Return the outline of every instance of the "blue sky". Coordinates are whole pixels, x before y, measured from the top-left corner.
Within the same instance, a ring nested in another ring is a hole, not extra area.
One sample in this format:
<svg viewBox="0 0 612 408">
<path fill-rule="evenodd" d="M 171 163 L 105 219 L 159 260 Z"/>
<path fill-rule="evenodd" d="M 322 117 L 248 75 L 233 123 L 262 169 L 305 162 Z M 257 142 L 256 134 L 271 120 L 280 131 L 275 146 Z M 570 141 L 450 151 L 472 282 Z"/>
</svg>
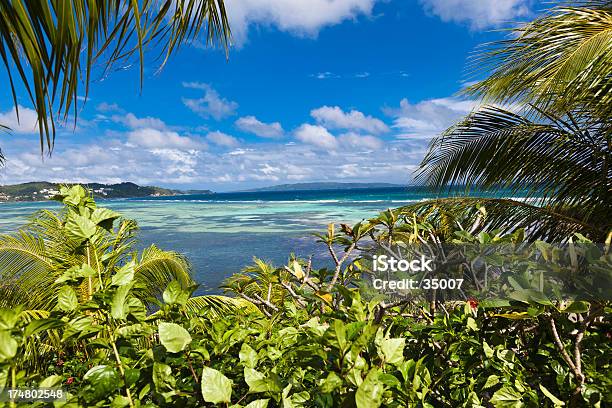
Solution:
<svg viewBox="0 0 612 408">
<path fill-rule="evenodd" d="M 143 89 L 140 93 L 137 65 L 123 67 L 93 82 L 88 100 L 81 104 L 76 130 L 70 122 L 59 130 L 53 156 L 41 159 L 34 126 L 35 117 L 24 94 L 21 98 L 21 123 L 16 122 L 9 91 L 0 94 L 0 122 L 13 128 L 12 135 L 0 135 L 0 146 L 8 159 L 6 167 L 0 170 L 0 184 L 39 180 L 91 182 L 127 182 L 183 188 L 207 188 L 224 191 L 283 183 L 325 181 L 409 183 L 431 137 L 473 109 L 477 102 L 455 96 L 470 78 L 465 69 L 468 56 L 478 44 L 501 38 L 504 34 L 492 31 L 514 21 L 527 19 L 538 13 L 538 5 L 529 0 L 383 0 L 230 0 L 227 4 L 235 40 L 228 59 L 221 50 L 207 49 L 198 41 L 186 46 L 159 72 L 156 60 L 147 61 Z"/>
</svg>

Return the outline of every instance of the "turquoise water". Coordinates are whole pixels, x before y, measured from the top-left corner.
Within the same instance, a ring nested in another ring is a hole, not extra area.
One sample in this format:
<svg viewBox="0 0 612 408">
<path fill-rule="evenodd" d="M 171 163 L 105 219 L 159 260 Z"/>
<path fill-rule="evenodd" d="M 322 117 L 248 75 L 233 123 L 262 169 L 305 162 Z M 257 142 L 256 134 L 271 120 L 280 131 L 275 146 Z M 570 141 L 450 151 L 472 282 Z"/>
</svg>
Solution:
<svg viewBox="0 0 612 408">
<path fill-rule="evenodd" d="M 154 243 L 164 249 L 174 250 L 186 255 L 192 264 L 194 277 L 201 285 L 198 293 L 219 293 L 218 287 L 224 278 L 240 270 L 252 261 L 254 255 L 279 265 L 285 262 L 291 251 L 302 257 L 313 255 L 315 262 L 325 262 L 325 248 L 316 243 L 312 233 L 325 231 L 326 225 L 331 222 L 353 223 L 376 216 L 378 212 L 429 198 L 435 198 L 433 194 L 419 188 L 386 188 L 388 189 L 241 193 L 223 193 L 211 195 L 196 195 L 139 199 L 98 201 L 99 205 L 109 207 L 138 222 L 140 227 L 139 246 L 143 247 Z M 0 232 L 12 232 L 18 229 L 33 212 L 42 209 L 58 209 L 60 204 L 53 202 L 31 203 L 0 203 Z"/>
</svg>

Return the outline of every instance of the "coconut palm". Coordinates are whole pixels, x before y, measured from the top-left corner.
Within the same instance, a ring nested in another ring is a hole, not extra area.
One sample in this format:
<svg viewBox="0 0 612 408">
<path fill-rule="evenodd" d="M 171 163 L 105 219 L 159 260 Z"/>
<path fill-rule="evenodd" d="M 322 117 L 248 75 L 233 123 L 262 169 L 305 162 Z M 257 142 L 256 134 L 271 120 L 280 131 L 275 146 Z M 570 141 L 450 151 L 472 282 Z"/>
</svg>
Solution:
<svg viewBox="0 0 612 408">
<path fill-rule="evenodd" d="M 469 189 L 485 189 L 498 192 L 525 193 L 532 199 L 522 203 L 514 200 L 487 200 L 488 220 L 482 225 L 489 228 L 506 227 L 528 227 L 527 232 L 531 238 L 560 239 L 568 233 L 580 232 L 595 240 L 603 240 L 612 227 L 609 216 L 612 211 L 612 124 L 610 120 L 610 85 L 612 78 L 612 9 L 610 2 L 592 2 L 588 7 L 554 9 L 549 15 L 519 27 L 515 38 L 495 44 L 494 49 L 481 55 L 479 63 L 499 64 L 489 77 L 468 89 L 468 93 L 478 94 L 486 101 L 506 104 L 506 108 L 488 105 L 483 106 L 433 140 L 417 174 L 418 179 L 439 190 L 452 186 L 462 185 Z M 417 204 L 414 209 L 433 207 L 459 209 L 482 204 L 484 199 L 464 198 Z"/>
<path fill-rule="evenodd" d="M 10 89 L 18 116 L 18 92 L 20 84 L 26 92 L 38 115 L 38 126 L 42 151 L 52 151 L 55 135 L 55 115 L 65 119 L 72 113 L 76 119 L 77 111 L 76 106 L 79 95 L 87 97 L 90 82 L 95 75 L 105 76 L 117 64 L 130 64 L 133 57 L 138 59 L 140 67 L 141 86 L 144 70 L 144 56 L 146 50 L 152 49 L 158 53 L 162 67 L 181 44 L 196 40 L 205 31 L 207 45 L 218 41 L 226 50 L 229 44 L 230 32 L 223 0 L 153 0 L 131 1 L 118 0 L 88 1 L 41 0 L 37 1 L 12 0 L 0 2 L 0 56 L 8 74 Z"/>
<path fill-rule="evenodd" d="M 489 44 L 473 59 L 471 67 L 472 74 L 482 77 L 483 72 L 488 78 L 467 88 L 465 94 L 484 98 L 486 103 L 517 104 L 523 106 L 531 104 L 556 116 L 561 116 L 576 110 L 585 110 L 603 119 L 609 119 L 612 109 L 612 77 L 610 73 L 612 65 L 612 0 L 583 0 L 573 2 L 577 7 L 557 6 L 542 17 L 513 29 L 510 39 Z"/>
<path fill-rule="evenodd" d="M 135 221 L 120 218 L 119 214 L 111 210 L 98 207 L 82 186 L 62 187 L 58 197 L 64 204 L 64 208 L 58 212 L 44 210 L 38 213 L 16 234 L 0 235 L 0 307 L 13 307 L 20 305 L 30 310 L 51 311 L 57 304 L 58 293 L 66 283 L 76 278 L 84 278 L 77 291 L 80 303 L 90 299 L 95 291 L 125 275 L 133 276 L 135 293 L 140 300 L 151 306 L 153 299 L 159 297 L 170 282 L 177 281 L 183 289 L 193 287 L 194 283 L 190 275 L 190 266 L 184 257 L 175 252 L 162 250 L 153 245 L 145 249 L 139 254 L 134 250 L 137 228 Z M 244 301 L 221 296 L 201 296 L 190 299 L 187 309 L 210 310 L 214 313 L 226 313 L 244 306 Z"/>
</svg>

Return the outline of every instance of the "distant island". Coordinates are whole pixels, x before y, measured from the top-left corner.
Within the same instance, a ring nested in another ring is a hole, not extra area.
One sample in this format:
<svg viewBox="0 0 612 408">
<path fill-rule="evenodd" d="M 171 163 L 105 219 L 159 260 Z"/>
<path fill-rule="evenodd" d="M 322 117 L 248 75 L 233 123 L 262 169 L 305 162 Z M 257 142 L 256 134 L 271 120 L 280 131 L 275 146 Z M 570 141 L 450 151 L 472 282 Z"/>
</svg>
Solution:
<svg viewBox="0 0 612 408">
<path fill-rule="evenodd" d="M 175 190 L 152 186 L 140 186 L 134 183 L 128 182 L 124 182 L 119 184 L 83 183 L 84 186 L 91 190 L 96 198 L 101 199 L 133 198 L 165 196 L 172 196 L 190 194 L 214 194 L 209 190 Z M 42 201 L 50 199 L 55 195 L 59 193 L 59 186 L 62 184 L 74 184 L 72 183 L 29 182 L 20 184 L 0 186 L 0 202 L 5 201 Z"/>
<path fill-rule="evenodd" d="M 284 184 L 248 190 L 241 190 L 244 192 L 271 192 L 294 191 L 325 190 L 343 190 L 362 189 L 385 188 L 398 188 L 407 187 L 404 185 L 385 183 L 352 183 L 330 182 L 311 182 L 305 183 Z"/>
</svg>

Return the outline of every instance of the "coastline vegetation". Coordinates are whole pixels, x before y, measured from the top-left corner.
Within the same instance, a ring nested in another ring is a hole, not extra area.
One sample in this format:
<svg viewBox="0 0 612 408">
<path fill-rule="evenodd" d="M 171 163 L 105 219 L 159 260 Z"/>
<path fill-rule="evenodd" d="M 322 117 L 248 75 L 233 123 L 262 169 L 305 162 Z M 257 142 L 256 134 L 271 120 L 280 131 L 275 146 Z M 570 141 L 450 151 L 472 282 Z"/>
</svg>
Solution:
<svg viewBox="0 0 612 408">
<path fill-rule="evenodd" d="M 66 399 L 54 406 L 96 406 L 355 407 L 471 407 L 608 406 L 612 404 L 612 310 L 609 295 L 612 266 L 610 212 L 612 131 L 609 108 L 612 47 L 612 9 L 609 2 L 593 1 L 577 7 L 561 7 L 516 29 L 514 38 L 495 45 L 483 58 L 497 67 L 488 78 L 467 90 L 496 105 L 484 106 L 435 140 L 421 167 L 420 178 L 438 190 L 462 183 L 470 187 L 528 189 L 540 202 L 534 205 L 506 199 L 458 198 L 435 200 L 385 212 L 353 226 L 332 224 L 317 238 L 329 253 L 333 267 L 318 267 L 309 260 L 290 256 L 286 265 L 276 267 L 259 260 L 224 283 L 228 296 L 194 296 L 188 262 L 178 254 L 151 247 L 138 254 L 133 250 L 136 223 L 98 206 L 82 186 L 63 187 L 57 198 L 65 205 L 59 213 L 39 212 L 18 234 L 0 236 L 0 388 L 64 387 Z M 459 300 L 436 297 L 436 291 L 409 298 L 382 298 L 363 285 L 373 244 L 390 251 L 395 248 L 443 251 L 446 244 L 503 245 L 504 254 L 462 251 L 447 273 L 458 273 L 477 288 Z M 191 33 L 182 14 L 168 30 L 167 55 Z M 68 80 L 68 95 L 77 91 L 70 74 L 80 69 L 78 58 L 56 67 Z M 47 123 L 47 102 L 33 97 L 48 146 L 52 146 Z M 149 32 L 136 22 L 139 50 L 165 19 L 164 13 Z M 227 29 L 224 17 L 209 13 L 212 37 Z M 542 289 L 544 276 L 560 288 L 581 288 L 572 295 Z M 125 9 L 125 28 L 132 29 L 139 9 Z M 28 10 L 41 25 L 44 10 Z M 558 252 L 551 243 L 567 243 L 567 252 Z M 65 110 L 73 100 L 67 96 L 60 101 Z M 495 273 L 495 282 L 487 284 L 488 273 Z M 50 44 L 63 50 L 72 43 Z M 491 284 L 500 298 L 489 297 Z M 35 85 L 36 95 L 48 89 Z"/>
<path fill-rule="evenodd" d="M 275 267 L 260 260 L 225 282 L 224 289 L 235 296 L 190 296 L 194 289 L 183 257 L 151 247 L 138 256 L 130 250 L 136 223 L 98 206 L 80 186 L 72 186 L 58 196 L 66 208 L 58 215 L 42 211 L 18 234 L 0 239 L 0 268 L 2 275 L 0 319 L 0 378 L 4 389 L 23 387 L 64 387 L 66 401 L 55 406 L 231 406 L 235 407 L 438 406 L 605 406 L 610 403 L 610 369 L 612 354 L 610 304 L 605 292 L 612 286 L 610 243 L 602 249 L 580 235 L 574 256 L 558 256 L 555 262 L 541 262 L 555 248 L 540 241 L 537 252 L 527 247 L 523 229 L 508 233 L 483 230 L 478 211 L 455 222 L 452 232 L 433 213 L 418 215 L 410 208 L 388 210 L 372 220 L 354 225 L 331 226 L 318 239 L 328 250 L 335 267 L 317 268 L 310 260 L 291 257 L 285 266 Z M 484 287 L 465 300 L 434 300 L 429 294 L 387 300 L 363 285 L 370 245 L 440 244 L 442 240 L 459 244 L 507 245 L 505 256 L 464 253 L 455 273 L 483 284 L 482 270 L 469 261 L 477 257 L 501 273 L 493 283 L 506 297 L 490 300 Z M 537 290 L 542 274 L 568 285 L 589 289 L 582 298 L 556 299 Z M 589 268 L 580 267 L 581 258 L 589 259 Z"/>
</svg>

